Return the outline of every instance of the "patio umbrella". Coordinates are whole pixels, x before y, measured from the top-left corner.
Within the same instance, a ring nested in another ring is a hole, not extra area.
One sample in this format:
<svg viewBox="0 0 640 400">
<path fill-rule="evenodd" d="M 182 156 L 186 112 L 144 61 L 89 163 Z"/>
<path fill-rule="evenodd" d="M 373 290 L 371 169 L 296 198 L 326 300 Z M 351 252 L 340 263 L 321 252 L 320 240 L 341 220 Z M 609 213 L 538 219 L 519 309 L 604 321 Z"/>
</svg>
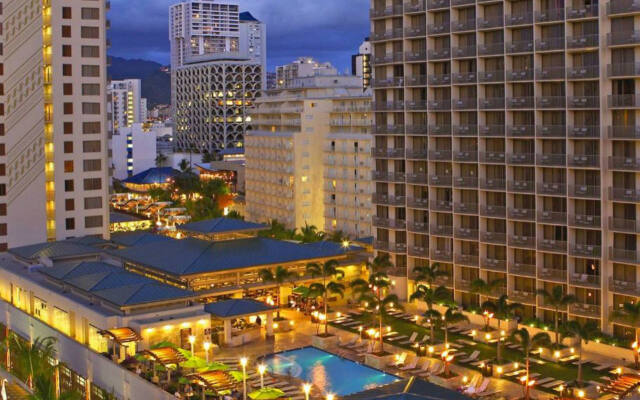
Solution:
<svg viewBox="0 0 640 400">
<path fill-rule="evenodd" d="M 164 348 L 167 347 L 176 348 L 178 347 L 174 344 L 170 342 L 166 341 L 163 341 L 156 343 L 149 347 L 152 349 Z"/>
<path fill-rule="evenodd" d="M 229 374 L 238 382 L 242 382 L 243 380 L 244 374 L 240 371 L 229 371 Z"/>
<path fill-rule="evenodd" d="M 275 388 L 264 388 L 257 390 L 248 394 L 249 397 L 254 400 L 264 400 L 277 399 L 281 397 L 285 396 L 285 394 L 282 390 Z"/>
<path fill-rule="evenodd" d="M 209 363 L 204 366 L 204 367 L 199 369 L 198 372 L 213 371 L 225 371 L 229 369 L 229 368 L 226 364 L 218 362 L 209 362 Z"/>
<path fill-rule="evenodd" d="M 309 292 L 309 288 L 304 286 L 298 286 L 292 290 L 292 293 L 300 295 L 304 297 L 306 297 L 307 296 Z"/>
</svg>

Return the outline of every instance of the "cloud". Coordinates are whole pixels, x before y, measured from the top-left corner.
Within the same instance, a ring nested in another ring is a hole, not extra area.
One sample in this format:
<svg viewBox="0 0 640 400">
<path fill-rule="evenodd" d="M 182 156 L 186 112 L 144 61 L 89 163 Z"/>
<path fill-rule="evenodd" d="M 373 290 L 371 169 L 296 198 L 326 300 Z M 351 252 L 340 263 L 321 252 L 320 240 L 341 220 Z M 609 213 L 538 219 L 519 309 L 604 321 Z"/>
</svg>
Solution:
<svg viewBox="0 0 640 400">
<path fill-rule="evenodd" d="M 350 55 L 356 52 L 358 46 L 369 33 L 369 22 L 368 18 L 369 0 L 237 0 L 242 11 L 249 11 L 257 18 L 267 24 L 267 53 L 269 69 L 273 70 L 275 66 L 289 62 L 300 56 L 312 56 L 321 61 L 330 61 L 342 71 L 350 65 Z M 149 59 L 168 64 L 169 60 L 168 15 L 168 7 L 177 1 L 163 0 L 113 0 L 109 17 L 113 25 L 109 35 L 112 41 L 111 54 L 124 57 Z"/>
</svg>

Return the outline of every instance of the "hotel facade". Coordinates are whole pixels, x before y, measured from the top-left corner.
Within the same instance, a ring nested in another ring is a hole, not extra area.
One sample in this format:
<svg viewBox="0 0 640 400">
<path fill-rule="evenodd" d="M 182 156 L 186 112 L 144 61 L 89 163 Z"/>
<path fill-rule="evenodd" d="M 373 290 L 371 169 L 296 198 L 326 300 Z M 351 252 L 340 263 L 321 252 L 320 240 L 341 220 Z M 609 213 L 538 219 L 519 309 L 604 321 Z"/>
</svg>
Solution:
<svg viewBox="0 0 640 400">
<path fill-rule="evenodd" d="M 618 335 L 628 333 L 628 326 L 609 317 L 612 309 L 640 297 L 639 205 L 640 201 L 640 127 L 636 121 L 640 102 L 640 68 L 635 60 L 640 49 L 640 8 L 630 0 L 592 1 L 503 0 L 373 0 L 370 11 L 374 80 L 374 191 L 375 215 L 373 219 L 376 252 L 390 254 L 397 268 L 395 273 L 411 282 L 413 267 L 438 262 L 449 275 L 439 282 L 453 290 L 455 300 L 465 308 L 478 307 L 480 299 L 471 292 L 471 282 L 477 278 L 506 281 L 493 295 L 507 294 L 510 300 L 524 304 L 523 317 L 551 321 L 554 312 L 535 291 L 559 285 L 579 299 L 562 312 L 571 319 L 597 321 L 604 331 Z M 409 282 L 403 295 L 412 290 Z"/>
</svg>

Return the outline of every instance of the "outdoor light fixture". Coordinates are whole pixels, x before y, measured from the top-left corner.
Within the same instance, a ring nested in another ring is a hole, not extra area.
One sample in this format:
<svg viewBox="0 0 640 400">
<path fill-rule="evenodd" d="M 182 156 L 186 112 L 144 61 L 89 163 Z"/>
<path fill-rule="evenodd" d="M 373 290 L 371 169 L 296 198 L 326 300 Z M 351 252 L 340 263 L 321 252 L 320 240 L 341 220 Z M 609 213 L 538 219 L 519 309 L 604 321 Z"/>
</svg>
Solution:
<svg viewBox="0 0 640 400">
<path fill-rule="evenodd" d="M 264 373 L 265 373 L 267 368 L 266 365 L 262 364 L 261 363 L 258 367 L 258 371 L 260 375 L 261 388 L 264 388 Z"/>
<path fill-rule="evenodd" d="M 248 361 L 249 360 L 245 357 L 241 357 L 240 360 L 239 360 L 243 370 L 243 400 L 247 400 L 247 391 L 246 372 L 246 368 Z"/>
<path fill-rule="evenodd" d="M 307 383 L 303 384 L 302 388 L 305 395 L 305 400 L 309 400 L 309 397 L 311 389 L 311 384 Z"/>
</svg>

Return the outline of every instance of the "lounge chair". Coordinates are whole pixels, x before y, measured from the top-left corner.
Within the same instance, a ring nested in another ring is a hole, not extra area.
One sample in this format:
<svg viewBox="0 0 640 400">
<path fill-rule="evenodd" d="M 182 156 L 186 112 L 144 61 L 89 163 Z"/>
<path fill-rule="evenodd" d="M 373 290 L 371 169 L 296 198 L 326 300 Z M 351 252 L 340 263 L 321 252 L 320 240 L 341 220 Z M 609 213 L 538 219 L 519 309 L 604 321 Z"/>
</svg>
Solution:
<svg viewBox="0 0 640 400">
<path fill-rule="evenodd" d="M 405 371 L 406 372 L 414 376 L 421 372 L 428 371 L 431 361 L 428 359 L 426 359 L 422 364 L 422 365 L 411 370 Z"/>
<path fill-rule="evenodd" d="M 416 357 L 414 359 L 405 365 L 401 367 L 398 367 L 399 371 L 407 371 L 415 369 L 417 365 L 419 359 L 420 358 Z"/>
<path fill-rule="evenodd" d="M 418 332 L 414 331 L 408 340 L 406 340 L 398 342 L 398 344 L 403 345 L 410 345 L 414 343 L 417 338 L 418 334 Z"/>
<path fill-rule="evenodd" d="M 484 392 L 489 384 L 491 380 L 490 378 L 486 378 L 476 387 L 470 387 L 462 393 L 469 395 L 475 395 L 473 394 Z"/>
<path fill-rule="evenodd" d="M 351 340 L 344 340 L 342 337 L 338 336 L 338 344 L 337 342 L 338 347 L 343 348 L 344 348 L 348 347 L 357 343 L 358 339 L 358 337 L 356 337 Z"/>
<path fill-rule="evenodd" d="M 474 351 L 473 351 L 469 357 L 462 359 L 457 360 L 462 363 L 466 363 L 471 362 L 476 360 L 480 354 L 480 351 L 476 350 Z"/>
<path fill-rule="evenodd" d="M 551 382 L 552 381 L 556 379 L 552 377 L 547 377 L 539 380 L 537 380 L 536 384 L 539 385 L 540 385 Z"/>
<path fill-rule="evenodd" d="M 478 393 L 475 393 L 475 396 L 480 398 L 493 395 L 500 393 L 501 393 L 501 390 L 497 389 L 492 389 L 494 390 L 486 390 L 482 392 Z"/>
<path fill-rule="evenodd" d="M 408 337 L 405 335 L 398 335 L 400 336 L 396 336 L 391 338 L 386 339 L 390 342 L 394 342 L 400 340 L 405 339 Z"/>
<path fill-rule="evenodd" d="M 551 388 L 557 386 L 558 386 L 565 383 L 564 381 L 560 380 L 555 380 L 555 381 L 542 385 L 542 387 L 547 388 Z"/>
<path fill-rule="evenodd" d="M 420 345 L 426 344 L 427 343 L 429 339 L 429 335 L 427 334 L 425 334 L 421 340 L 417 342 Z"/>
<path fill-rule="evenodd" d="M 431 365 L 425 370 L 415 374 L 414 375 L 422 377 L 425 377 L 429 375 L 433 374 L 434 371 L 440 368 L 440 366 L 442 363 L 438 361 L 435 361 L 429 364 Z"/>
<path fill-rule="evenodd" d="M 475 387 L 480 383 L 483 378 L 482 374 L 477 374 L 472 377 L 470 381 L 465 385 L 460 386 L 459 391 L 465 392 L 464 391 L 471 387 Z"/>
</svg>

